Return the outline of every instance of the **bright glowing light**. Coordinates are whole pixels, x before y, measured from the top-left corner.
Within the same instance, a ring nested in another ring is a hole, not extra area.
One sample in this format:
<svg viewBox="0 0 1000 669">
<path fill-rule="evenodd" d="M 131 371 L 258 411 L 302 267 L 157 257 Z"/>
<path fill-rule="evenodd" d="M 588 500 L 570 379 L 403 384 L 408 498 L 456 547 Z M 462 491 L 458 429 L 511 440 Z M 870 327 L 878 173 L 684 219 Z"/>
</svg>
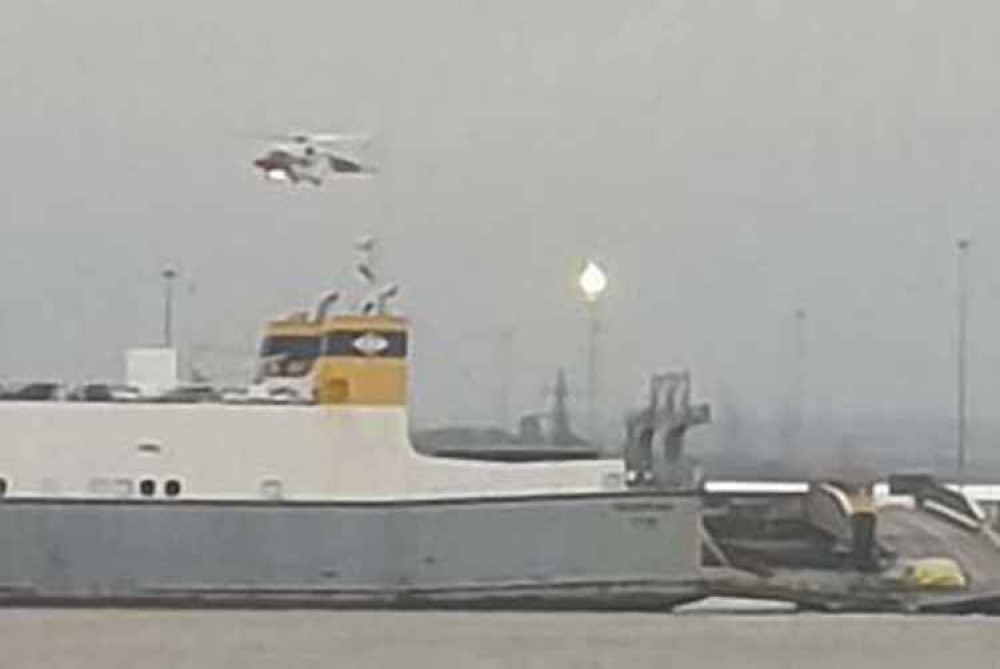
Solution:
<svg viewBox="0 0 1000 669">
<path fill-rule="evenodd" d="M 267 170 L 266 175 L 267 179 L 274 181 L 288 181 L 289 177 L 287 173 L 283 170 L 277 169 Z"/>
<path fill-rule="evenodd" d="M 607 285 L 607 277 L 603 270 L 593 261 L 588 262 L 579 279 L 579 285 L 588 301 L 596 301 Z"/>
</svg>

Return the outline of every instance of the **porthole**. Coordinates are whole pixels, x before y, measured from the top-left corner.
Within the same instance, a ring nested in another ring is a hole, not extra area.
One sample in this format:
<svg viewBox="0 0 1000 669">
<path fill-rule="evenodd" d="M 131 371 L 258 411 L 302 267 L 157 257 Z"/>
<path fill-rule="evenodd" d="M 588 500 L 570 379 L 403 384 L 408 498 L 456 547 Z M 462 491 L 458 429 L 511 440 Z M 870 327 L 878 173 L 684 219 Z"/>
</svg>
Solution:
<svg viewBox="0 0 1000 669">
<path fill-rule="evenodd" d="M 179 495 L 182 488 L 181 484 L 178 480 L 172 479 L 166 482 L 164 486 L 164 491 L 167 497 L 175 497 Z"/>
<path fill-rule="evenodd" d="M 8 483 L 6 478 L 0 476 L 0 497 L 5 496 L 8 491 Z"/>
<path fill-rule="evenodd" d="M 156 484 L 154 480 L 149 479 L 145 479 L 141 481 L 139 486 L 140 492 L 143 496 L 148 497 L 155 495 L 156 489 Z"/>
</svg>

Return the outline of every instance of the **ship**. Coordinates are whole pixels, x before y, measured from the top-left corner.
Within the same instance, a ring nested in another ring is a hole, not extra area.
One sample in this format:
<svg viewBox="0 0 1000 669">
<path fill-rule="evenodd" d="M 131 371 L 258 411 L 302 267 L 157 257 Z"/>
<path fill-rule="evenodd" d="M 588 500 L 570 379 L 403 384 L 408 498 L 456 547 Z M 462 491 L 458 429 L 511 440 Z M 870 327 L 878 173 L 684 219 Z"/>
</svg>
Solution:
<svg viewBox="0 0 1000 669">
<path fill-rule="evenodd" d="M 551 608 L 666 610 L 701 596 L 700 493 L 695 489 L 633 489 L 623 459 L 511 463 L 425 456 L 411 446 L 408 411 L 411 323 L 386 306 L 392 291 L 384 291 L 377 300 L 337 310 L 339 293 L 330 293 L 312 313 L 300 313 L 268 323 L 261 341 L 257 371 L 251 390 L 235 401 L 193 392 L 147 397 L 114 392 L 12 394 L 0 403 L 0 605 L 62 605 Z"/>
</svg>

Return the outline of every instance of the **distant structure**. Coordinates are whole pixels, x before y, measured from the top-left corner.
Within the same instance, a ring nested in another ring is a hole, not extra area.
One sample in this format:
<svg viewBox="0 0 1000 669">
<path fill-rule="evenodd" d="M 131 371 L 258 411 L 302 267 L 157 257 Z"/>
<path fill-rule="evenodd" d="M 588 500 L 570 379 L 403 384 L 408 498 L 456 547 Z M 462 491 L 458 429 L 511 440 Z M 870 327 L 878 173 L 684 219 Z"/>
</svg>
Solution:
<svg viewBox="0 0 1000 669">
<path fill-rule="evenodd" d="M 793 467 L 804 457 L 809 455 L 802 453 L 802 443 L 805 411 L 806 377 L 806 336 L 807 310 L 798 307 L 793 313 L 793 333 L 790 383 L 781 428 L 781 439 L 786 462 Z"/>
<path fill-rule="evenodd" d="M 570 391 L 564 369 L 558 369 L 553 387 L 551 408 L 544 411 L 522 415 L 516 435 L 499 427 L 483 427 L 456 425 L 418 431 L 413 434 L 413 443 L 422 451 L 445 456 L 491 460 L 535 460 L 592 459 L 598 455 L 590 443 L 573 431 L 569 402 Z"/>
<path fill-rule="evenodd" d="M 683 455 L 685 434 L 690 428 L 711 422 L 711 410 L 709 404 L 691 404 L 691 379 L 689 371 L 657 373 L 651 377 L 647 406 L 631 414 L 626 420 L 627 435 L 625 449 L 626 481 L 630 487 L 652 487 L 672 489 L 687 489 L 700 484 L 701 473 L 693 461 Z"/>
<path fill-rule="evenodd" d="M 549 411 L 522 416 L 517 442 L 525 444 L 541 444 L 553 446 L 583 446 L 588 444 L 587 440 L 582 438 L 573 432 L 568 402 L 569 396 L 569 388 L 564 368 L 558 368 L 552 392 L 552 403 Z"/>
<path fill-rule="evenodd" d="M 500 334 L 497 354 L 497 377 L 499 381 L 497 403 L 497 424 L 501 429 L 506 430 L 510 428 L 511 416 L 511 397 L 513 381 L 513 373 L 514 341 L 515 332 L 513 328 L 505 328 Z"/>
<path fill-rule="evenodd" d="M 570 423 L 570 416 L 567 402 L 569 395 L 569 391 L 564 369 L 560 368 L 557 373 L 553 401 L 553 407 L 551 415 L 550 444 L 555 445 L 583 445 L 585 441 L 573 433 Z"/>
</svg>

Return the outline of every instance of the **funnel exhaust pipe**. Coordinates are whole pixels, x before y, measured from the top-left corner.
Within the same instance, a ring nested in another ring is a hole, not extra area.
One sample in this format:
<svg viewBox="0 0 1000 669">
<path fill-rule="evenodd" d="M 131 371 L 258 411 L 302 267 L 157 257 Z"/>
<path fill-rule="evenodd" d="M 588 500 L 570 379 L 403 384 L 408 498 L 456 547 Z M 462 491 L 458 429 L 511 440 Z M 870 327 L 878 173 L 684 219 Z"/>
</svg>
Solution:
<svg viewBox="0 0 1000 669">
<path fill-rule="evenodd" d="M 314 322 L 319 323 L 326 319 L 328 313 L 340 297 L 340 291 L 333 291 L 323 296 L 317 305 L 314 315 Z"/>
</svg>

